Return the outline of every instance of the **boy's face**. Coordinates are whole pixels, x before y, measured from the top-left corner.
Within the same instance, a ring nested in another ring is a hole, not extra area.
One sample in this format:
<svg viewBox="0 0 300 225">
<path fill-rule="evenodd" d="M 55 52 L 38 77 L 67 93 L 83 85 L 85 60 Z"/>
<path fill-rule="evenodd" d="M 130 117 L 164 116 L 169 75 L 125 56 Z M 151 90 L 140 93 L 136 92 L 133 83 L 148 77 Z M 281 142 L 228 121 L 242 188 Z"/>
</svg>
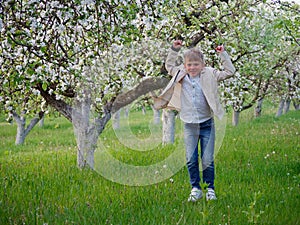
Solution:
<svg viewBox="0 0 300 225">
<path fill-rule="evenodd" d="M 184 62 L 184 66 L 187 72 L 190 76 L 195 77 L 199 75 L 204 67 L 204 65 L 201 61 L 197 61 L 191 60 L 186 59 L 185 64 Z"/>
</svg>

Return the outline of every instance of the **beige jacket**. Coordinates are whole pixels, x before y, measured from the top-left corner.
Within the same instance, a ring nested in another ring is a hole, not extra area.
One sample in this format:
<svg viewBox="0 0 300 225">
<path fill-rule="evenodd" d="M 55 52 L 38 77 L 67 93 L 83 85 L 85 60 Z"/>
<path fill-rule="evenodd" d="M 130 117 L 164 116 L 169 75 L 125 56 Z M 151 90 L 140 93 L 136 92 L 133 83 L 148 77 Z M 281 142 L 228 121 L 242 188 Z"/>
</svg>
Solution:
<svg viewBox="0 0 300 225">
<path fill-rule="evenodd" d="M 227 52 L 223 51 L 220 55 L 221 60 L 224 70 L 220 71 L 210 67 L 205 67 L 202 71 L 200 77 L 200 81 L 203 92 L 206 98 L 208 103 L 214 114 L 220 119 L 224 116 L 224 110 L 220 102 L 218 92 L 218 82 L 226 79 L 232 77 L 235 72 L 235 68 L 233 65 Z M 171 49 L 167 57 L 166 62 L 166 68 L 169 74 L 173 76 L 169 83 L 163 91 L 158 97 L 154 98 L 154 108 L 157 109 L 165 108 L 174 109 L 180 112 L 181 104 L 180 98 L 181 88 L 181 84 L 182 80 L 187 73 L 183 65 L 175 66 L 175 62 L 178 56 L 178 52 Z"/>
</svg>

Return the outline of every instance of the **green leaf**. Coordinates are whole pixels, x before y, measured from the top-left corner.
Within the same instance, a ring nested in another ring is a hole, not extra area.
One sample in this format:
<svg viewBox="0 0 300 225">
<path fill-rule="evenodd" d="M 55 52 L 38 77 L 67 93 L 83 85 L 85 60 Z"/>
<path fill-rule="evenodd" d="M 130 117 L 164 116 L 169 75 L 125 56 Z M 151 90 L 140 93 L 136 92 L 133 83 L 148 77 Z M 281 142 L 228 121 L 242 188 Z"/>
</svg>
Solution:
<svg viewBox="0 0 300 225">
<path fill-rule="evenodd" d="M 43 83 L 42 85 L 42 89 L 45 91 L 46 91 L 48 86 L 47 83 Z"/>
<path fill-rule="evenodd" d="M 41 52 L 46 53 L 47 51 L 47 46 L 43 46 L 42 48 L 41 46 Z"/>
<path fill-rule="evenodd" d="M 33 75 L 35 73 L 34 69 L 30 68 L 28 68 L 26 72 L 28 73 L 26 74 Z"/>
<path fill-rule="evenodd" d="M 284 21 L 281 21 L 279 22 L 274 25 L 274 29 L 281 29 L 282 28 L 284 23 L 282 22 Z"/>
</svg>

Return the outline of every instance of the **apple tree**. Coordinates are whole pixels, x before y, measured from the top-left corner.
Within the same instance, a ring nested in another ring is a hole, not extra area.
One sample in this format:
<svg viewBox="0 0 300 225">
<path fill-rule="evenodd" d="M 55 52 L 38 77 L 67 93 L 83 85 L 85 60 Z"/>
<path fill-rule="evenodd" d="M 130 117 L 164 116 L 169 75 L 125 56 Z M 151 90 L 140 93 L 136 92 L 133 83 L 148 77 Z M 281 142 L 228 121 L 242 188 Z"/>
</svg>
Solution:
<svg viewBox="0 0 300 225">
<path fill-rule="evenodd" d="M 1 15 L 0 21 L 1 39 L 1 82 L 10 86 L 15 93 L 19 85 L 28 90 L 24 95 L 34 93 L 43 98 L 49 106 L 54 108 L 73 123 L 78 145 L 78 167 L 88 166 L 93 167 L 93 153 L 98 138 L 110 118 L 111 114 L 140 96 L 150 91 L 165 86 L 167 79 L 145 78 L 132 89 L 124 94 L 123 88 L 127 83 L 139 81 L 138 73 L 130 69 L 130 57 L 134 54 L 121 58 L 116 58 L 118 50 L 131 49 L 130 44 L 148 34 L 155 24 L 163 24 L 162 9 L 171 7 L 167 1 L 140 1 L 132 2 L 112 0 L 106 1 L 37 1 L 33 0 L 25 1 L 7 0 L 0 3 Z M 8 94 L 4 97 L 6 103 L 15 102 L 17 96 Z M 9 93 L 5 86 L 5 92 Z M 94 115 L 93 120 L 89 117 Z"/>
</svg>

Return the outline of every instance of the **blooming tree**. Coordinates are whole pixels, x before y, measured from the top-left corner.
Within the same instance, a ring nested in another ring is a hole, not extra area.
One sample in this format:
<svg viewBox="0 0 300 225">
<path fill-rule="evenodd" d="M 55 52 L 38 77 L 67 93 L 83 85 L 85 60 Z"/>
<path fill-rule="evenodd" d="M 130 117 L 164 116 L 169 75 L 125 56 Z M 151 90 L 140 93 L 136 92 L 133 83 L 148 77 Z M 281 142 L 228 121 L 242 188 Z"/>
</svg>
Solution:
<svg viewBox="0 0 300 225">
<path fill-rule="evenodd" d="M 8 110 L 14 110 L 21 106 L 15 103 L 18 95 L 23 97 L 28 96 L 36 103 L 37 107 L 27 102 L 36 112 L 45 103 L 53 107 L 73 123 L 78 147 L 78 167 L 94 166 L 94 152 L 98 138 L 113 113 L 146 93 L 164 87 L 168 80 L 160 77 L 166 52 L 170 41 L 175 38 L 182 38 L 187 47 L 200 44 L 203 51 L 208 56 L 207 64 L 215 66 L 217 62 L 213 49 L 220 43 L 224 43 L 234 60 L 240 75 L 224 88 L 235 95 L 223 96 L 228 104 L 239 107 L 247 101 L 241 101 L 245 93 L 251 97 L 265 85 L 258 85 L 260 78 L 262 84 L 271 76 L 267 74 L 267 63 L 271 60 L 270 42 L 275 40 L 274 46 L 279 46 L 276 38 L 271 39 L 270 29 L 267 27 L 258 32 L 269 18 L 265 18 L 267 14 L 261 14 L 260 1 L 212 1 L 208 0 L 200 1 L 165 0 L 161 1 L 145 0 L 125 1 L 121 0 L 85 1 L 5 0 L 0 3 L 1 58 L 0 81 L 3 86 L 1 90 L 1 101 L 5 102 Z M 269 51 L 268 60 L 264 60 L 262 68 L 257 65 L 262 59 L 260 53 Z M 252 84 L 256 84 L 257 89 L 250 90 Z M 12 92 L 21 94 L 12 96 Z M 249 94 L 244 89 L 249 87 Z"/>
<path fill-rule="evenodd" d="M 147 34 L 154 24 L 164 23 L 161 14 L 161 8 L 168 7 L 168 1 L 138 1 L 133 2 L 121 1 L 34 1 L 36 0 L 22 1 L 7 0 L 0 3 L 1 16 L 0 21 L 1 39 L 1 84 L 5 85 L 1 92 L 1 100 L 5 102 L 8 110 L 13 110 L 21 105 L 8 105 L 12 102 L 16 103 L 17 95 L 11 95 L 10 88 L 21 97 L 32 94 L 41 95 L 48 105 L 53 107 L 74 124 L 77 136 L 78 150 L 78 164 L 81 168 L 88 164 L 93 168 L 93 153 L 97 138 L 104 128 L 109 119 L 111 114 L 141 95 L 155 89 L 163 87 L 166 83 L 166 79 L 146 79 L 135 87 L 134 91 L 123 93 L 123 88 L 139 79 L 139 71 L 134 71 L 135 67 L 129 68 L 129 60 L 132 55 L 125 57 L 126 53 L 120 58 L 119 50 L 131 50 L 130 43 L 137 40 Z M 98 112 L 94 125 L 90 123 L 91 108 Z M 136 47 L 131 53 L 138 51 Z"/>
<path fill-rule="evenodd" d="M 293 61 L 291 61 L 285 65 L 285 68 L 280 69 L 282 70 L 277 70 L 275 76 L 277 81 L 272 83 L 272 89 L 278 93 L 278 96 L 275 96 L 274 102 L 275 101 L 279 98 L 279 103 L 278 110 L 276 114 L 276 116 L 280 116 L 284 111 L 284 113 L 288 112 L 290 107 L 290 103 L 292 102 L 296 110 L 299 110 L 300 100 L 300 85 L 299 72 L 300 68 L 299 61 L 299 55 L 295 57 L 297 58 L 290 59 Z"/>
<path fill-rule="evenodd" d="M 260 115 L 262 102 L 265 96 L 269 95 L 274 96 L 279 96 L 275 89 L 271 88 L 274 84 L 285 79 L 278 79 L 277 71 L 279 71 L 286 67 L 290 60 L 295 60 L 299 50 L 299 45 L 296 38 L 298 27 L 295 22 L 298 14 L 293 11 L 287 11 L 286 7 L 300 8 L 296 5 L 294 6 L 287 3 L 274 3 L 270 4 L 259 4 L 248 9 L 252 14 L 242 18 L 238 21 L 238 25 L 234 26 L 236 29 L 233 40 L 231 51 L 235 52 L 233 59 L 234 64 L 238 70 L 236 76 L 223 86 L 224 91 L 223 98 L 227 106 L 231 105 L 233 108 L 233 124 L 237 126 L 239 113 L 244 110 L 251 108 L 256 103 L 255 111 L 256 115 Z M 283 29 L 282 22 L 289 24 L 291 29 Z M 284 86 L 284 83 L 279 84 Z M 292 35 L 291 30 L 294 31 Z"/>
</svg>

